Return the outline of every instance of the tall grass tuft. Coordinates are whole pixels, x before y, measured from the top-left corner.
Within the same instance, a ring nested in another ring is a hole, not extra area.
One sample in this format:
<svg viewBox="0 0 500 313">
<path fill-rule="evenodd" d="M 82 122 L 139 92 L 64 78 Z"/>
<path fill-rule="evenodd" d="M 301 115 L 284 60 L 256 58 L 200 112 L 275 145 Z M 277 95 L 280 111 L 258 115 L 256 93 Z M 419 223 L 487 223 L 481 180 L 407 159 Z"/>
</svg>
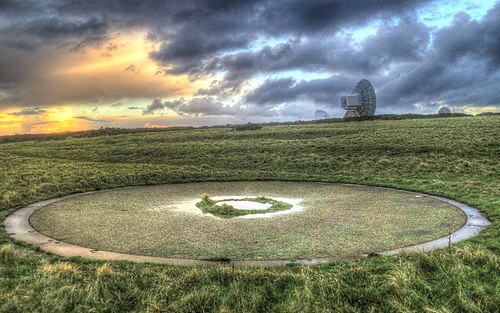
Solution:
<svg viewBox="0 0 500 313">
<path fill-rule="evenodd" d="M 6 265 L 15 263 L 15 262 L 19 261 L 24 257 L 24 253 L 19 250 L 14 244 L 5 244 L 0 246 L 0 263 L 6 264 Z"/>
</svg>

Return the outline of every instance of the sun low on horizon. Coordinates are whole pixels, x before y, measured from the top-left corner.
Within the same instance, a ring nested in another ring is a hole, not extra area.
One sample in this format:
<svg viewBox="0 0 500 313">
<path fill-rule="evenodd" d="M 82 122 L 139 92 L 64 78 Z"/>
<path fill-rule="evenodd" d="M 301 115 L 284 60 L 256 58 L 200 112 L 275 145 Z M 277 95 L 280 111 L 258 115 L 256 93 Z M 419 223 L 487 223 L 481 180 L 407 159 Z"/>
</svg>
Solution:
<svg viewBox="0 0 500 313">
<path fill-rule="evenodd" d="M 0 135 L 28 133 L 52 133 L 84 130 L 111 125 L 115 126 L 132 122 L 134 128 L 152 125 L 150 121 L 145 121 L 141 105 L 150 103 L 152 98 L 175 97 L 190 96 L 198 88 L 205 85 L 203 81 L 192 82 L 187 75 L 166 75 L 148 56 L 155 49 L 153 44 L 147 42 L 146 33 L 136 32 L 129 35 L 119 34 L 104 42 L 77 52 L 70 51 L 59 55 L 51 55 L 48 63 L 39 65 L 43 70 L 40 83 L 30 81 L 26 91 L 34 94 L 29 96 L 28 106 L 20 106 L 15 100 L 12 105 L 0 107 Z M 175 117 L 179 114 L 172 110 L 161 116 Z M 48 93 L 52 88 L 57 90 L 53 93 Z"/>
<path fill-rule="evenodd" d="M 314 119 L 314 112 L 319 110 L 333 117 L 343 117 L 339 97 L 351 92 L 356 82 L 366 78 L 373 84 L 377 97 L 377 114 L 433 114 L 445 106 L 455 112 L 473 114 L 498 111 L 500 107 L 500 65 L 497 30 L 500 26 L 500 1 L 415 1 L 378 3 L 327 1 L 315 1 L 305 5 L 297 1 L 272 1 L 220 2 L 190 1 L 180 3 L 147 1 L 135 6 L 112 1 L 99 4 L 68 2 L 8 1 L 0 7 L 0 135 L 77 131 L 106 127 L 128 128 L 217 125 L 232 123 L 293 121 Z"/>
</svg>

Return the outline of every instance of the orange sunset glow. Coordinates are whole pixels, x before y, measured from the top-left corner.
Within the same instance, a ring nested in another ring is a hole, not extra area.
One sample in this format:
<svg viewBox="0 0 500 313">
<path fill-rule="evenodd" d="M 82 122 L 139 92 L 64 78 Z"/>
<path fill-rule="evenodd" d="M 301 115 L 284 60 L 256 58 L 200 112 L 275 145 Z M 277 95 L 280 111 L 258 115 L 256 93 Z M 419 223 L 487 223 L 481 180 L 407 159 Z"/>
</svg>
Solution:
<svg viewBox="0 0 500 313">
<path fill-rule="evenodd" d="M 187 75 L 166 75 L 148 56 L 155 48 L 154 43 L 146 43 L 145 34 L 140 32 L 126 35 L 118 35 L 94 47 L 90 47 L 79 53 L 67 53 L 60 56 L 47 56 L 47 63 L 41 65 L 43 72 L 41 81 L 29 81 L 26 88 L 33 94 L 28 105 L 39 109 L 38 114 L 26 114 L 22 108 L 12 106 L 0 109 L 0 135 L 27 133 L 53 133 L 71 131 L 79 131 L 104 126 L 114 122 L 122 123 L 133 122 L 140 127 L 151 125 L 150 121 L 158 119 L 143 116 L 141 110 L 126 108 L 143 106 L 149 104 L 152 98 L 166 98 L 189 97 L 199 88 L 208 85 L 203 81 L 192 82 Z M 65 104 L 55 104 L 51 103 L 56 97 L 66 99 Z M 179 115 L 174 111 L 169 111 L 168 115 L 175 118 Z M 47 88 L 54 92 L 48 95 Z M 103 108 L 102 104 L 111 105 Z M 166 114 L 162 114 L 164 120 Z"/>
</svg>

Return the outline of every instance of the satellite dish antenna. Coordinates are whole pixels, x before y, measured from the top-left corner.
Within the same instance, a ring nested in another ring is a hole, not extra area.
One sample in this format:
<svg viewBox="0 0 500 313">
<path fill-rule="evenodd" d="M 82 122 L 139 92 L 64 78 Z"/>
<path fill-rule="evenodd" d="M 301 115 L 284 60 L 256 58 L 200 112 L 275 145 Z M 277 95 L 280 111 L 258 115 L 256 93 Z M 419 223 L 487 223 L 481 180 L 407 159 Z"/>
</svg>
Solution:
<svg viewBox="0 0 500 313">
<path fill-rule="evenodd" d="M 330 118 L 329 114 L 322 110 L 316 110 L 314 114 L 315 119 L 318 120 L 322 119 L 326 119 Z"/>
<path fill-rule="evenodd" d="M 341 107 L 346 110 L 346 115 L 345 113 L 344 118 L 352 117 L 369 116 L 374 115 L 376 108 L 376 96 L 375 91 L 372 84 L 366 79 L 362 79 L 362 80 L 358 82 L 352 91 L 350 95 L 340 97 Z"/>
<path fill-rule="evenodd" d="M 438 112 L 438 114 L 450 114 L 452 113 L 450 109 L 448 107 L 444 106 L 440 108 Z"/>
</svg>

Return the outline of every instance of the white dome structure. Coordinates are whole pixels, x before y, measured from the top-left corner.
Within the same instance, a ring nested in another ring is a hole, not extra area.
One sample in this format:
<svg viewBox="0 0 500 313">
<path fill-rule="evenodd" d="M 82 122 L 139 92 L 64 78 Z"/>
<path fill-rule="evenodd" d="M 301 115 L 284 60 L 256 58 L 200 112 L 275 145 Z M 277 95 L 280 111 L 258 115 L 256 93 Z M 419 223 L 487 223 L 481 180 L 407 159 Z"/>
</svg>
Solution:
<svg viewBox="0 0 500 313">
<path fill-rule="evenodd" d="M 322 110 L 316 110 L 314 114 L 315 119 L 317 120 L 326 119 L 330 118 L 329 114 Z"/>
<path fill-rule="evenodd" d="M 451 111 L 448 107 L 444 106 L 442 107 L 438 110 L 438 114 L 449 114 L 453 113 Z"/>
</svg>

